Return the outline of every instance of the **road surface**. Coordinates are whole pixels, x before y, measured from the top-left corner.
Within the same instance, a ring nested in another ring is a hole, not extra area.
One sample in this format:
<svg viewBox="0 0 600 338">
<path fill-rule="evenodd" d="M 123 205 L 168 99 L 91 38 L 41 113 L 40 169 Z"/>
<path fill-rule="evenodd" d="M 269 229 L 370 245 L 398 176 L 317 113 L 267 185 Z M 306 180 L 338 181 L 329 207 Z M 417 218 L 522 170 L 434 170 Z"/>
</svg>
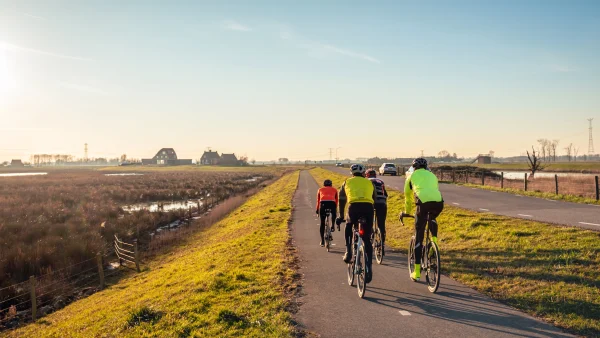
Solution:
<svg viewBox="0 0 600 338">
<path fill-rule="evenodd" d="M 346 266 L 342 260 L 344 248 L 343 238 L 338 231 L 334 232 L 333 250 L 329 253 L 319 245 L 319 229 L 315 211 L 317 184 L 307 171 L 301 171 L 299 186 L 294 198 L 294 208 L 292 228 L 293 243 L 299 249 L 300 263 L 300 272 L 303 276 L 302 294 L 299 299 L 301 306 L 295 318 L 302 328 L 313 334 L 323 337 L 481 337 L 573 337 L 554 327 L 493 300 L 442 275 L 440 288 L 436 294 L 430 294 L 424 282 L 414 283 L 408 277 L 406 256 L 388 249 L 382 265 L 373 264 L 373 281 L 368 284 L 364 300 L 359 298 L 355 287 L 347 285 Z"/>
<path fill-rule="evenodd" d="M 482 189 L 466 187 L 452 184 L 439 184 L 446 204 L 481 212 L 487 212 L 507 216 L 533 220 L 563 225 L 575 226 L 600 232 L 600 205 L 592 205 L 559 201 L 512 194 L 508 193 L 490 191 Z M 404 187 L 404 176 L 379 176 L 389 188 L 402 191 Z M 333 172 L 349 175 L 349 168 L 330 168 Z"/>
</svg>

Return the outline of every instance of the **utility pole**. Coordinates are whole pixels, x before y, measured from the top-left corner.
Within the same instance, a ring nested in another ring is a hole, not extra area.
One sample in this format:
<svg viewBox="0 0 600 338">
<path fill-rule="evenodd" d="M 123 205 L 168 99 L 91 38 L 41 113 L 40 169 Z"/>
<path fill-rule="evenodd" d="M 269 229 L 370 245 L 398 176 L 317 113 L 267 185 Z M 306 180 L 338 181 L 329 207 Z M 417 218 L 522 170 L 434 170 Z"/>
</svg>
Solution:
<svg viewBox="0 0 600 338">
<path fill-rule="evenodd" d="M 338 149 L 342 148 L 341 147 L 337 147 L 336 150 L 336 163 L 340 162 L 339 161 L 338 153 Z"/>
<path fill-rule="evenodd" d="M 589 121 L 589 138 L 588 153 L 589 155 L 593 155 L 595 153 L 593 143 L 593 139 L 592 124 L 593 118 L 586 119 Z"/>
<path fill-rule="evenodd" d="M 421 156 L 423 159 L 424 155 L 424 150 L 421 150 Z"/>
<path fill-rule="evenodd" d="M 88 145 L 86 142 L 84 145 L 84 159 L 86 163 L 88 160 Z"/>
<path fill-rule="evenodd" d="M 333 148 L 329 148 L 329 159 L 331 162 L 332 158 Z"/>
</svg>

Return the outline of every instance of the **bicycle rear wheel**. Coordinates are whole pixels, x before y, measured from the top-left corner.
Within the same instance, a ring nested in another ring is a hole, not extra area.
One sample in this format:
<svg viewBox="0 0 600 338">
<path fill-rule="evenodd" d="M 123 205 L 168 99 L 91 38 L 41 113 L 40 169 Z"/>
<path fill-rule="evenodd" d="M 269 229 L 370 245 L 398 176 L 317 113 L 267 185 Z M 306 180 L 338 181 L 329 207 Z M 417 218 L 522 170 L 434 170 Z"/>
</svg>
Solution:
<svg viewBox="0 0 600 338">
<path fill-rule="evenodd" d="M 327 216 L 325 226 L 325 246 L 327 250 L 327 252 L 330 252 L 331 234 L 331 220 L 330 216 Z"/>
<path fill-rule="evenodd" d="M 414 248 L 415 242 L 415 238 L 416 237 L 412 236 L 409 244 L 408 253 L 408 262 L 409 276 L 414 272 L 415 268 L 415 252 Z"/>
<path fill-rule="evenodd" d="M 357 253 L 356 261 L 357 277 L 357 289 L 359 297 L 363 299 L 366 289 L 366 255 L 363 244 L 361 245 Z"/>
<path fill-rule="evenodd" d="M 349 287 L 354 285 L 355 271 L 355 264 L 356 256 L 354 251 L 355 245 L 354 239 L 351 246 L 352 253 L 354 254 L 352 260 L 347 265 L 347 273 L 348 283 Z"/>
<path fill-rule="evenodd" d="M 436 243 L 431 242 L 429 247 L 427 251 L 428 255 L 428 265 L 426 271 L 426 279 L 428 286 L 430 292 L 434 293 L 438 290 L 440 282 L 441 272 L 441 264 L 439 252 L 439 249 Z"/>
<path fill-rule="evenodd" d="M 382 242 L 381 233 L 376 225 L 375 231 L 373 244 L 373 248 L 376 260 L 378 264 L 381 264 L 383 259 L 383 250 L 382 246 L 383 246 Z"/>
</svg>

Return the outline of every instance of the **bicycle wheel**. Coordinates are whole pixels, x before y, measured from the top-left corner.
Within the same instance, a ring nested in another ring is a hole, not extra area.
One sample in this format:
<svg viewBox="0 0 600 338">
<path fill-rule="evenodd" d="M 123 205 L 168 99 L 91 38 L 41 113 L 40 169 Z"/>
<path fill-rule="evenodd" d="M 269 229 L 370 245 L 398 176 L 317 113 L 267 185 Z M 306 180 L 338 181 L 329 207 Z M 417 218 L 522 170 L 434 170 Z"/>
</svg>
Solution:
<svg viewBox="0 0 600 338">
<path fill-rule="evenodd" d="M 383 259 L 382 242 L 381 234 L 378 228 L 376 228 L 375 233 L 373 247 L 374 252 L 376 260 L 378 264 L 381 264 Z"/>
<path fill-rule="evenodd" d="M 409 276 L 414 272 L 415 266 L 415 249 L 414 251 L 415 238 L 416 237 L 412 236 L 409 244 L 408 253 L 408 262 Z"/>
<path fill-rule="evenodd" d="M 426 279 L 428 286 L 430 292 L 434 293 L 438 290 L 440 282 L 441 272 L 441 265 L 438 245 L 432 242 L 431 242 L 429 247 L 427 251 L 428 253 L 428 262 L 426 272 Z"/>
<path fill-rule="evenodd" d="M 363 299 L 366 289 L 366 254 L 364 249 L 364 245 L 361 245 L 357 253 L 356 261 L 357 277 L 357 289 L 359 297 Z"/>
<path fill-rule="evenodd" d="M 351 247 L 353 254 L 354 252 L 353 259 L 347 265 L 347 270 L 348 284 L 349 286 L 353 286 L 354 284 L 355 270 L 355 265 L 356 253 L 354 249 L 355 245 L 354 239 L 351 246 Z"/>
<path fill-rule="evenodd" d="M 330 252 L 331 233 L 331 231 L 330 219 L 329 215 L 326 220 L 325 227 L 325 236 L 324 234 L 325 240 L 325 246 L 327 250 L 327 252 Z"/>
</svg>

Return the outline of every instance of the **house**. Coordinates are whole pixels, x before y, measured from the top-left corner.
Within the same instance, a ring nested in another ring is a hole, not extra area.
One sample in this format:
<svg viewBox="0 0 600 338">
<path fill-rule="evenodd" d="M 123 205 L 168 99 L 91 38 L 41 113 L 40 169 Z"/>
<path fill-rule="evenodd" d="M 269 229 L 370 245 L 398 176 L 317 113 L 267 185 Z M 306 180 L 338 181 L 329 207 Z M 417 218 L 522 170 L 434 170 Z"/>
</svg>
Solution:
<svg viewBox="0 0 600 338">
<path fill-rule="evenodd" d="M 239 163 L 237 157 L 233 153 L 231 154 L 222 154 L 220 158 L 219 163 L 221 165 L 238 165 Z"/>
<path fill-rule="evenodd" d="M 492 160 L 491 156 L 486 154 L 487 155 L 479 155 L 477 158 L 477 163 L 480 164 L 491 164 Z"/>
<path fill-rule="evenodd" d="M 205 165 L 214 165 L 219 164 L 219 162 L 221 158 L 218 153 L 219 152 L 210 150 L 204 152 L 200 160 L 200 164 Z"/>
<path fill-rule="evenodd" d="M 24 166 L 23 162 L 19 159 L 13 159 L 10 164 L 11 167 L 24 167 Z"/>
<path fill-rule="evenodd" d="M 145 165 L 153 164 L 164 165 L 183 165 L 192 164 L 192 159 L 178 159 L 175 150 L 172 148 L 163 148 L 158 151 L 156 155 L 151 159 L 142 159 L 142 164 Z"/>
</svg>

